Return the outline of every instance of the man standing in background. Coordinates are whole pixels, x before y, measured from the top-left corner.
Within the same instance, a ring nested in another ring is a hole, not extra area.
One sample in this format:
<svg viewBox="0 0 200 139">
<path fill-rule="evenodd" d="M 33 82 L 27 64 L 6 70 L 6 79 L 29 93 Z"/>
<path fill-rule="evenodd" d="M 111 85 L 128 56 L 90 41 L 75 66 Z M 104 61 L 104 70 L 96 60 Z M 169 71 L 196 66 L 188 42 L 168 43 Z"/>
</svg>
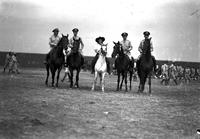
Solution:
<svg viewBox="0 0 200 139">
<path fill-rule="evenodd" d="M 12 52 L 10 50 L 9 53 L 6 54 L 6 56 L 4 68 L 3 72 L 5 72 L 6 68 L 9 66 L 12 59 Z"/>
</svg>

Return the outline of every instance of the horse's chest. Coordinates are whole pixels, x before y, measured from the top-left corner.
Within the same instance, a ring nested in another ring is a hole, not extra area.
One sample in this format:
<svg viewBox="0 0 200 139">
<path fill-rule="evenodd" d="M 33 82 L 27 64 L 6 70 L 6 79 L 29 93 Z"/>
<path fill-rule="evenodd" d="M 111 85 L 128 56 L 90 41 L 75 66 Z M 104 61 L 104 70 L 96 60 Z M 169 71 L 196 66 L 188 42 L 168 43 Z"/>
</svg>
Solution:
<svg viewBox="0 0 200 139">
<path fill-rule="evenodd" d="M 99 58 L 96 63 L 95 65 L 95 69 L 98 71 L 103 71 L 101 72 L 106 71 L 107 67 L 106 63 L 105 58 Z"/>
</svg>

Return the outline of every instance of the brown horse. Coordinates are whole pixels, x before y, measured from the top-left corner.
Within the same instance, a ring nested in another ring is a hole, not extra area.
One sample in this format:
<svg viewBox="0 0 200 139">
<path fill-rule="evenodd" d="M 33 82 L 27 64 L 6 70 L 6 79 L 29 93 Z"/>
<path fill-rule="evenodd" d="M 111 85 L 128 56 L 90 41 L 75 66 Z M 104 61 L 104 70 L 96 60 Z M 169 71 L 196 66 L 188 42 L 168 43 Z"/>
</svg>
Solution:
<svg viewBox="0 0 200 139">
<path fill-rule="evenodd" d="M 79 45 L 75 45 L 71 50 L 71 52 L 68 57 L 67 59 L 68 67 L 69 65 L 70 77 L 70 88 L 74 87 L 73 86 L 73 72 L 74 70 L 78 71 L 76 73 L 76 81 L 74 85 L 78 88 L 79 88 L 79 75 L 81 68 L 82 67 L 84 63 L 84 59 L 80 52 L 79 51 Z"/>
<path fill-rule="evenodd" d="M 117 83 L 118 81 L 117 87 L 117 91 L 121 90 L 122 89 L 123 81 L 124 79 L 125 81 L 125 89 L 126 93 L 128 91 L 127 86 L 127 74 L 129 71 L 130 75 L 130 91 L 131 89 L 131 85 L 133 72 L 134 64 L 134 59 L 133 59 L 130 61 L 129 57 L 125 54 L 124 53 L 123 49 L 119 41 L 116 43 L 117 42 L 113 42 L 115 46 L 113 48 L 112 57 L 116 57 L 117 54 L 118 56 L 115 61 L 115 67 L 117 71 L 118 78 Z M 120 75 L 122 75 L 122 80 L 120 85 L 120 83 Z"/>
<path fill-rule="evenodd" d="M 66 36 L 62 35 L 62 37 L 56 47 L 52 48 L 52 50 L 48 53 L 46 67 L 47 75 L 46 79 L 45 84 L 48 85 L 49 69 L 50 69 L 52 77 L 52 87 L 54 87 L 54 81 L 56 70 L 57 72 L 57 78 L 56 87 L 58 87 L 58 84 L 60 72 L 62 68 L 62 66 L 64 63 L 64 58 L 63 49 L 68 47 L 69 42 L 68 35 Z"/>
<path fill-rule="evenodd" d="M 149 81 L 148 83 L 149 85 L 149 94 L 151 94 L 151 76 L 153 69 L 153 60 L 152 58 L 150 45 L 151 37 L 150 39 L 146 39 L 144 43 L 145 46 L 144 47 L 142 55 L 141 55 L 139 64 L 137 68 L 138 72 L 138 77 L 139 75 L 140 81 L 139 86 L 138 93 L 142 93 L 144 90 L 146 80 L 148 77 Z"/>
</svg>

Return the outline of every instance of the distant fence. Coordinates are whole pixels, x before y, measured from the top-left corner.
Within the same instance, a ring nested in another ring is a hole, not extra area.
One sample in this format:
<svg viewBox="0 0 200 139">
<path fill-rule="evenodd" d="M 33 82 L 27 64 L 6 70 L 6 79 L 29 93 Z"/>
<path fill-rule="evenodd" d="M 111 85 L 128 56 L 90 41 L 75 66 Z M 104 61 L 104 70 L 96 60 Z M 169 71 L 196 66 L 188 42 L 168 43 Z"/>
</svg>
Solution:
<svg viewBox="0 0 200 139">
<path fill-rule="evenodd" d="M 20 67 L 24 67 L 37 68 L 43 68 L 44 66 L 43 61 L 44 63 L 45 55 L 45 54 L 28 53 L 17 53 L 17 58 L 20 64 Z M 200 62 L 189 62 L 177 61 L 173 63 L 176 65 L 182 65 L 184 67 L 189 67 L 200 68 Z M 83 68 L 89 70 L 90 68 L 91 62 L 93 58 L 94 57 L 88 56 L 86 56 L 84 57 L 85 61 Z M 0 52 L 0 65 L 2 66 L 4 65 L 6 54 L 9 52 Z M 165 63 L 167 64 L 171 64 L 172 62 L 173 61 L 162 60 L 158 60 L 157 63 L 159 65 L 161 65 Z M 114 64 L 114 59 L 110 58 L 109 57 L 111 65 L 112 64 Z"/>
</svg>

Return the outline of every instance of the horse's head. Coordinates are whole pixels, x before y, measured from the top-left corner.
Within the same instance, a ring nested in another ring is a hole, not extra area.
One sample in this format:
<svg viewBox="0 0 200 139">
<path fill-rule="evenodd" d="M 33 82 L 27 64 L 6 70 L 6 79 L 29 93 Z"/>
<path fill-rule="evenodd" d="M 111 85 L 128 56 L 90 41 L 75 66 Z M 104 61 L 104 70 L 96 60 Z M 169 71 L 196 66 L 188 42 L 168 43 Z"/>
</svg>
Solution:
<svg viewBox="0 0 200 139">
<path fill-rule="evenodd" d="M 59 47 L 63 48 L 67 48 L 69 44 L 69 42 L 68 35 L 69 37 L 68 33 L 66 36 L 62 34 L 62 36 L 58 44 Z"/>
<path fill-rule="evenodd" d="M 117 43 L 113 41 L 114 45 L 112 54 L 112 58 L 116 57 L 117 54 L 121 55 L 123 52 L 122 46 L 121 45 L 119 41 Z"/>
<path fill-rule="evenodd" d="M 107 52 L 102 49 L 104 48 L 101 48 L 100 51 L 100 55 L 105 56 L 106 56 Z"/>
</svg>

